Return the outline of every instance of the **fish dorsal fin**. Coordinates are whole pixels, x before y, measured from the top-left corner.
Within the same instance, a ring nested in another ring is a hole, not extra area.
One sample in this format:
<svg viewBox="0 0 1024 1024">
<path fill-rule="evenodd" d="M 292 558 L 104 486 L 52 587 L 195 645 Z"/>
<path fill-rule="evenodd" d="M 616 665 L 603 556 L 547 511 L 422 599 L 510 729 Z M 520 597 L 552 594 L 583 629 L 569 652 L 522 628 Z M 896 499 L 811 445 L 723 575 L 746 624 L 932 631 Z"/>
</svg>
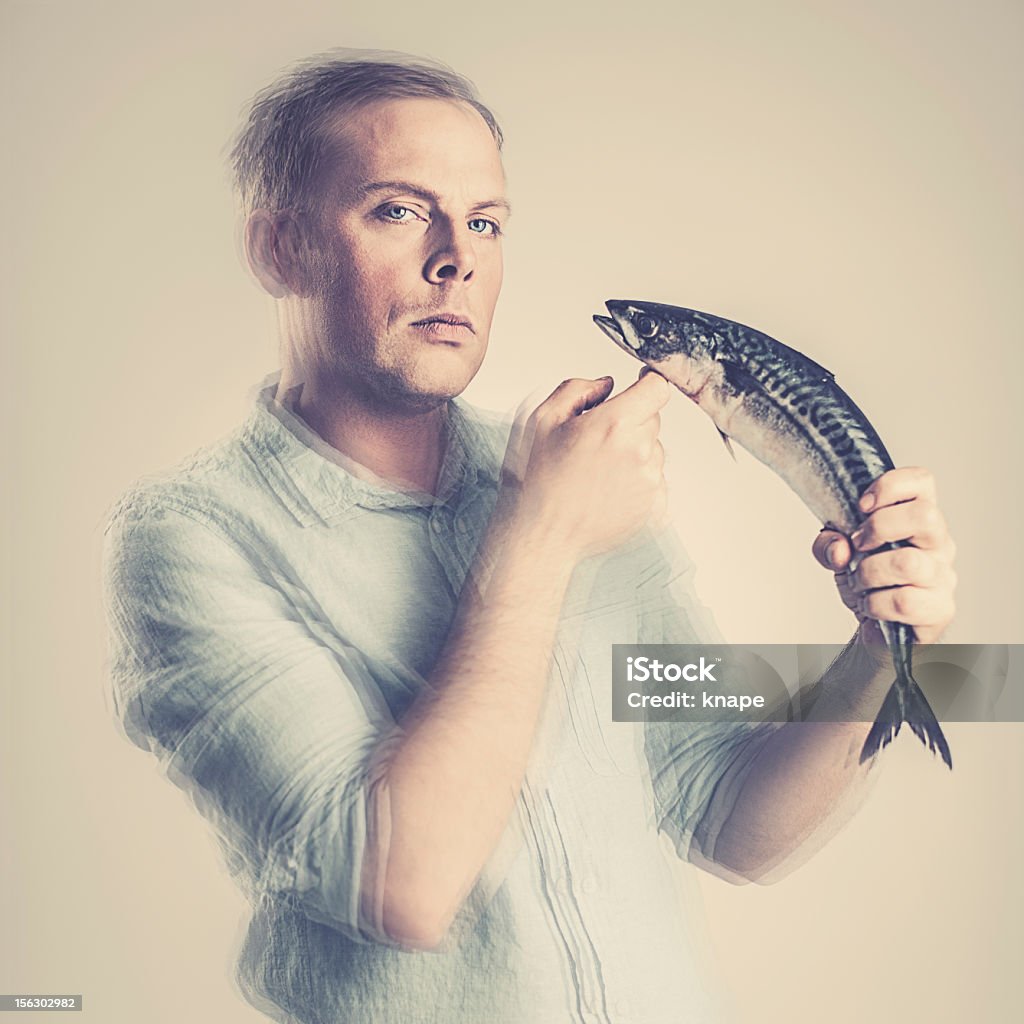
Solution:
<svg viewBox="0 0 1024 1024">
<path fill-rule="evenodd" d="M 822 381 L 832 382 L 835 378 L 835 374 L 831 371 L 805 356 L 800 354 L 805 362 L 807 369 L 819 376 Z"/>
</svg>

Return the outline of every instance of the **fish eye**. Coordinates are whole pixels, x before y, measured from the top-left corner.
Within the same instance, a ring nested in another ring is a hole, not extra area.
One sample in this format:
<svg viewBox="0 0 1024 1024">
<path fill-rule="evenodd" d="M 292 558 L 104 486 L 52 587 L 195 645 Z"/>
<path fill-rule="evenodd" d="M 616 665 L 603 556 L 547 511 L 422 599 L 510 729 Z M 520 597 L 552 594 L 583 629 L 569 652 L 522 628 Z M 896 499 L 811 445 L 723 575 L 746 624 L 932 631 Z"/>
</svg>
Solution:
<svg viewBox="0 0 1024 1024">
<path fill-rule="evenodd" d="M 637 319 L 636 324 L 637 333 L 642 337 L 647 339 L 652 338 L 658 333 L 659 326 L 657 321 L 651 317 L 647 316 L 642 316 Z"/>
</svg>

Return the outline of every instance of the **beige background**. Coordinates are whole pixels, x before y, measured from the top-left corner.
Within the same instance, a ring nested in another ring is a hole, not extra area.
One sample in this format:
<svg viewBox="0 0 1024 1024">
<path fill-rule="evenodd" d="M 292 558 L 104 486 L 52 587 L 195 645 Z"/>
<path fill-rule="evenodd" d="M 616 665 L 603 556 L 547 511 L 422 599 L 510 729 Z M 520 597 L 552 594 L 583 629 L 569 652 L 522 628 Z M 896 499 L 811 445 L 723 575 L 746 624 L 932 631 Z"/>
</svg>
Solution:
<svg viewBox="0 0 1024 1024">
<path fill-rule="evenodd" d="M 635 367 L 588 322 L 605 297 L 647 298 L 694 306 L 757 325 L 829 366 L 870 415 L 898 461 L 932 466 L 961 552 L 960 618 L 950 639 L 1021 641 L 1021 190 L 1022 7 L 1018 2 L 774 2 L 472 5 L 267 3 L 3 2 L 4 134 L 3 354 L 6 516 L 0 819 L 0 992 L 84 992 L 87 1019 L 101 1022 L 258 1021 L 230 987 L 229 964 L 245 913 L 197 816 L 148 759 L 115 732 L 104 692 L 104 644 L 96 581 L 104 509 L 135 476 L 165 466 L 231 428 L 245 412 L 248 388 L 276 365 L 272 305 L 241 272 L 222 151 L 244 102 L 289 60 L 336 45 L 397 48 L 441 57 L 473 78 L 504 123 L 514 217 L 507 243 L 508 277 L 487 362 L 469 397 L 499 409 L 568 375 L 635 375 Z M 1004 1021 L 1020 1003 L 1023 729 L 997 726 L 950 727 L 953 775 L 902 735 L 864 812 L 818 858 L 777 887 L 733 889 L 711 878 L 700 882 L 721 973 L 742 1021 Z M 665 419 L 677 523 L 701 567 L 700 588 L 732 640 L 843 640 L 851 625 L 807 551 L 817 526 L 795 498 L 747 457 L 733 466 L 702 415 L 679 400 Z"/>
</svg>

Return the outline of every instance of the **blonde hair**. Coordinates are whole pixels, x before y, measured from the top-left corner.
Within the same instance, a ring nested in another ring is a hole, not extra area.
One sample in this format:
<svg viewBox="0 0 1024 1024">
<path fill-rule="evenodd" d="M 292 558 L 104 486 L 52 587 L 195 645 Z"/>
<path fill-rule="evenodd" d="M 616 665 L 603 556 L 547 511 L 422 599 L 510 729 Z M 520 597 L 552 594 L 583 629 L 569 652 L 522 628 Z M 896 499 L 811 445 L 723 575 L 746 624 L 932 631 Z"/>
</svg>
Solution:
<svg viewBox="0 0 1024 1024">
<path fill-rule="evenodd" d="M 324 126 L 338 116 L 383 99 L 433 97 L 467 103 L 481 113 L 500 151 L 504 137 L 493 113 L 480 101 L 473 83 L 440 62 L 394 51 L 336 50 L 300 61 L 254 98 L 245 121 L 234 140 L 229 156 L 236 188 L 246 215 L 255 210 L 310 210 L 314 205 L 315 176 L 328 146 Z"/>
</svg>

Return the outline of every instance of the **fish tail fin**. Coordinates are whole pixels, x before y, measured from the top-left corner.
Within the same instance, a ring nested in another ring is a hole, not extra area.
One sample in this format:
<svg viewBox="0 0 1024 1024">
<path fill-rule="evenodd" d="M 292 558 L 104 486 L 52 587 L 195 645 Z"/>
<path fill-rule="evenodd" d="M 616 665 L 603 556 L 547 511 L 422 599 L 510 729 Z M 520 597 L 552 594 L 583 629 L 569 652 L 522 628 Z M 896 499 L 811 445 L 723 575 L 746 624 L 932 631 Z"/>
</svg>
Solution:
<svg viewBox="0 0 1024 1024">
<path fill-rule="evenodd" d="M 866 739 L 859 759 L 862 764 L 891 742 L 898 733 L 904 720 L 902 695 L 898 683 L 894 682 L 890 688 L 874 723 Z"/>
<path fill-rule="evenodd" d="M 922 690 L 911 677 L 909 687 L 905 697 L 905 717 L 910 728 L 933 752 L 937 752 L 948 767 L 952 770 L 952 761 L 950 749 L 937 719 Z"/>
<path fill-rule="evenodd" d="M 904 720 L 927 747 L 939 754 L 948 767 L 952 770 L 952 762 L 950 750 L 941 728 L 925 695 L 911 675 L 909 646 L 905 656 L 896 658 L 897 677 L 887 695 L 865 742 L 860 758 L 860 763 L 864 763 L 895 738 Z"/>
</svg>

